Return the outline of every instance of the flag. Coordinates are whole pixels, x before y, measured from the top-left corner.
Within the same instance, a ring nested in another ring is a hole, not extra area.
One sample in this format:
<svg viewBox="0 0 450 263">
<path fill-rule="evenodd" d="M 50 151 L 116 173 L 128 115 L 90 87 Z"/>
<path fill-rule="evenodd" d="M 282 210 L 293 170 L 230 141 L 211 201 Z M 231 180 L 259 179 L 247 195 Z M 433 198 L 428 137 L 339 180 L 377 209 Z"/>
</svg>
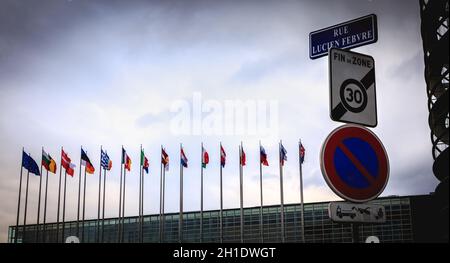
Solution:
<svg viewBox="0 0 450 263">
<path fill-rule="evenodd" d="M 202 147 L 202 167 L 205 168 L 206 168 L 206 166 L 209 162 L 209 155 L 207 151 Z"/>
<path fill-rule="evenodd" d="M 66 170 L 67 174 L 68 174 L 73 177 L 74 175 L 74 170 L 76 166 L 74 163 L 70 163 L 69 165 L 69 169 Z"/>
<path fill-rule="evenodd" d="M 67 154 L 62 150 L 61 151 L 61 164 L 65 169 L 67 174 L 68 174 L 73 177 L 74 175 L 74 168 L 76 167 L 75 164 L 71 163 L 71 160 Z"/>
<path fill-rule="evenodd" d="M 267 155 L 263 146 L 260 146 L 260 160 L 261 164 L 263 164 L 265 166 L 269 166 L 268 160 L 267 159 Z"/>
<path fill-rule="evenodd" d="M 146 156 L 144 159 L 144 163 L 143 167 L 147 174 L 148 174 L 149 162 Z"/>
<path fill-rule="evenodd" d="M 23 151 L 22 160 L 22 166 L 26 169 L 31 173 L 36 174 L 34 175 L 40 176 L 39 168 L 37 164 L 32 157 Z"/>
<path fill-rule="evenodd" d="M 241 154 L 240 161 L 240 165 L 245 166 L 246 164 L 246 157 L 245 153 L 243 149 L 243 147 L 241 147 Z"/>
<path fill-rule="evenodd" d="M 188 167 L 188 160 L 186 156 L 185 155 L 183 148 L 181 148 L 180 153 L 180 161 L 182 166 L 186 168 Z"/>
<path fill-rule="evenodd" d="M 162 149 L 161 156 L 161 161 L 164 166 L 165 170 L 168 171 L 169 169 L 169 157 L 167 153 L 166 153 L 164 149 Z"/>
<path fill-rule="evenodd" d="M 81 147 L 81 164 L 85 166 L 86 170 L 87 173 L 92 174 L 95 172 L 95 169 L 92 164 L 90 160 L 87 155 Z"/>
<path fill-rule="evenodd" d="M 224 149 L 221 144 L 220 149 L 220 163 L 222 167 L 224 167 L 226 162 L 226 154 Z"/>
<path fill-rule="evenodd" d="M 148 174 L 149 163 L 147 158 L 146 158 L 143 150 L 141 150 L 141 157 L 140 164 L 146 172 Z"/>
<path fill-rule="evenodd" d="M 56 168 L 56 162 L 52 159 L 50 155 L 44 151 L 43 150 L 42 157 L 42 162 L 41 162 L 43 166 L 44 166 L 46 170 L 52 172 L 52 173 L 56 173 L 57 166 Z"/>
<path fill-rule="evenodd" d="M 107 153 L 102 150 L 101 151 L 101 167 L 109 171 L 110 169 L 111 171 L 112 166 L 112 162 L 109 157 Z"/>
<path fill-rule="evenodd" d="M 280 142 L 280 161 L 282 166 L 284 165 L 284 161 L 287 161 L 287 152 L 283 145 Z"/>
<path fill-rule="evenodd" d="M 126 159 L 125 168 L 126 169 L 129 171 L 131 170 L 131 162 L 132 164 L 131 160 L 128 155 L 126 155 Z"/>
<path fill-rule="evenodd" d="M 71 168 L 70 167 L 71 160 L 66 153 L 62 150 L 61 151 L 61 162 L 62 168 L 63 166 L 66 170 Z"/>
<path fill-rule="evenodd" d="M 122 164 L 124 164 L 125 169 L 129 171 L 131 170 L 131 163 L 132 163 L 130 158 L 126 153 L 126 152 L 122 147 Z"/>
<path fill-rule="evenodd" d="M 305 153 L 305 149 L 301 143 L 300 146 L 299 150 L 300 158 L 300 163 L 302 164 L 304 161 Z"/>
</svg>

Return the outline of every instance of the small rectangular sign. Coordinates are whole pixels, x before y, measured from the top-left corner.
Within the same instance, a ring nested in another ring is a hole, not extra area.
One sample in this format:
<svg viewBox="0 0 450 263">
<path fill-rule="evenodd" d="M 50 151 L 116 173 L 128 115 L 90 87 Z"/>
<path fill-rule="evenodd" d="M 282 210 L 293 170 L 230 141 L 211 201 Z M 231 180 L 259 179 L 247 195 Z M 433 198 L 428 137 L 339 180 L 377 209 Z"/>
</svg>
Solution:
<svg viewBox="0 0 450 263">
<path fill-rule="evenodd" d="M 377 18 L 375 14 L 371 14 L 366 16 L 362 17 L 336 25 L 315 31 L 310 33 L 309 38 L 309 55 L 312 60 L 327 55 L 330 48 L 349 49 L 377 42 L 378 35 L 377 30 Z"/>
<path fill-rule="evenodd" d="M 386 219 L 386 214 L 384 206 L 380 205 L 366 204 L 359 204 L 343 202 L 330 202 L 329 204 L 328 211 L 330 219 L 335 222 L 360 223 L 385 223 Z"/>
</svg>

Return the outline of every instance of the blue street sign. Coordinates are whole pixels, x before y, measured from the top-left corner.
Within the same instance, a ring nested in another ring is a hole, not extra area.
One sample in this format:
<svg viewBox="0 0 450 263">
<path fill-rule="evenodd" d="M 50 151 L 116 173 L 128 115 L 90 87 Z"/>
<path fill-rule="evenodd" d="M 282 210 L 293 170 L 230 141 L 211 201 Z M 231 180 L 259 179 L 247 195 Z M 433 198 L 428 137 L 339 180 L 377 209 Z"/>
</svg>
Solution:
<svg viewBox="0 0 450 263">
<path fill-rule="evenodd" d="M 354 202 L 365 202 L 376 198 L 384 189 L 387 183 L 389 175 L 389 163 L 387 154 L 381 142 L 376 135 L 369 130 L 361 126 L 353 125 L 344 125 L 336 129 L 328 136 L 323 145 L 321 153 L 321 165 L 322 173 L 327 183 L 334 192 L 339 196 L 347 200 Z"/>
<path fill-rule="evenodd" d="M 319 30 L 310 33 L 309 38 L 310 46 L 309 55 L 312 60 L 327 55 L 330 48 L 349 49 L 377 42 L 378 37 L 377 30 L 377 18 L 375 14 L 370 14 L 370 15 L 359 18 L 336 25 Z"/>
</svg>

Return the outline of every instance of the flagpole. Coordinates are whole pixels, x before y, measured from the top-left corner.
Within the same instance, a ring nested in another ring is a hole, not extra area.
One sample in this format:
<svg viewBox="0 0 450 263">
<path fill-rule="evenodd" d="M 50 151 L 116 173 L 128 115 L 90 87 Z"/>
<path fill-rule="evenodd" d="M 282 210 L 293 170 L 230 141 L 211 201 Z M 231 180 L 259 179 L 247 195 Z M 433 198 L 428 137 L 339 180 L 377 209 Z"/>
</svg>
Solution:
<svg viewBox="0 0 450 263">
<path fill-rule="evenodd" d="M 27 209 L 28 190 L 29 180 L 29 172 L 27 169 L 27 179 L 26 186 L 25 203 L 24 219 L 23 228 L 23 239 L 22 243 L 25 243 L 26 239 L 25 240 L 26 232 L 26 225 Z"/>
<path fill-rule="evenodd" d="M 183 229 L 183 167 L 181 159 L 183 158 L 182 154 L 181 153 L 182 149 L 182 145 L 180 142 L 180 202 L 179 221 L 179 243 L 181 243 L 183 238 L 182 236 L 183 232 L 182 227 Z"/>
<path fill-rule="evenodd" d="M 204 242 L 203 241 L 203 153 L 203 143 L 201 143 L 201 204 L 200 221 L 200 243 Z"/>
<path fill-rule="evenodd" d="M 220 243 L 223 243 L 223 191 L 222 172 L 222 165 L 221 161 L 222 151 L 222 145 L 220 141 L 219 153 L 220 151 L 220 161 L 219 159 L 220 165 L 219 164 L 220 168 Z"/>
<path fill-rule="evenodd" d="M 126 169 L 124 164 L 123 184 L 123 192 L 122 205 L 123 203 L 122 210 L 122 219 L 121 217 L 122 225 L 121 232 L 122 244 L 124 241 L 124 224 L 125 206 L 125 202 L 126 192 L 125 194 L 126 186 Z M 124 161 L 126 162 L 126 160 L 124 157 Z"/>
<path fill-rule="evenodd" d="M 17 214 L 15 232 L 14 239 L 14 243 L 17 243 L 18 235 L 19 222 L 20 210 L 21 194 L 22 182 L 23 166 L 23 162 L 24 146 L 22 149 L 22 159 L 20 173 L 19 191 L 18 202 Z"/>
<path fill-rule="evenodd" d="M 77 212 L 77 227 L 76 234 L 78 238 L 79 236 L 79 228 L 80 210 L 80 204 L 81 186 L 81 171 L 82 159 L 80 155 L 80 159 L 79 180 L 78 199 Z M 82 147 L 81 145 L 81 149 L 82 151 Z"/>
<path fill-rule="evenodd" d="M 100 214 L 100 209 L 101 191 L 101 178 L 102 174 L 101 167 L 101 159 L 100 157 L 99 174 L 99 180 L 98 197 L 98 215 L 96 225 L 96 243 L 99 243 L 99 239 L 100 233 L 99 229 L 100 225 L 99 226 Z M 101 154 L 102 152 L 102 144 L 101 146 Z"/>
<path fill-rule="evenodd" d="M 165 219 L 165 186 L 165 168 L 164 166 L 163 173 L 163 178 L 162 185 L 163 183 L 162 200 L 162 240 L 164 243 L 164 233 L 165 225 L 164 227 Z"/>
<path fill-rule="evenodd" d="M 141 209 L 140 224 L 141 222 L 140 228 L 141 234 L 139 237 L 139 238 L 141 241 L 141 243 L 144 243 L 144 168 L 145 156 L 145 152 L 144 155 L 144 160 L 142 160 L 141 173 L 142 174 L 141 177 L 142 184 L 141 185 L 141 204 L 140 211 Z"/>
<path fill-rule="evenodd" d="M 140 146 L 139 160 L 140 158 L 139 173 L 139 191 L 138 212 L 138 242 L 142 244 L 141 239 L 141 213 L 142 205 L 141 207 L 142 191 L 142 161 L 143 163 L 142 156 L 142 143 Z"/>
<path fill-rule="evenodd" d="M 144 173 L 143 166 L 141 167 L 142 173 L 142 187 L 141 196 L 142 194 L 141 201 L 141 237 L 141 243 L 145 242 L 144 241 L 144 231 L 143 227 L 144 223 L 144 188 Z M 145 163 L 145 153 L 144 155 L 144 161 Z M 144 165 L 144 163 L 142 164 Z"/>
<path fill-rule="evenodd" d="M 46 217 L 47 205 L 47 201 L 48 183 L 48 169 L 46 172 L 46 181 L 45 190 L 44 207 L 44 211 L 43 228 L 43 242 L 46 243 Z"/>
<path fill-rule="evenodd" d="M 39 190 L 38 205 L 37 216 L 36 231 L 35 242 L 38 243 L 39 241 L 39 233 L 40 225 L 39 227 L 40 217 L 40 213 L 41 195 L 42 177 L 42 160 L 43 148 L 42 146 L 41 153 L 41 160 L 40 173 Z"/>
<path fill-rule="evenodd" d="M 160 206 L 159 223 L 159 241 L 161 244 L 162 240 L 162 173 L 163 169 L 162 156 L 162 151 L 163 149 L 161 144 L 161 156 L 160 173 Z"/>
<path fill-rule="evenodd" d="M 123 169 L 122 171 L 123 157 L 123 144 L 122 146 L 122 150 L 121 155 L 122 155 L 121 159 L 120 170 L 120 182 L 119 199 L 119 207 L 118 224 L 118 231 L 117 235 L 118 239 L 117 243 L 121 243 L 122 240 L 121 235 L 121 219 L 122 211 L 121 213 L 122 205 L 122 175 Z"/>
<path fill-rule="evenodd" d="M 304 226 L 304 208 L 303 189 L 303 183 L 302 172 L 302 168 L 301 151 L 300 153 L 301 147 L 301 138 L 299 141 L 299 158 L 300 184 L 300 197 L 301 215 L 301 229 L 302 233 L 301 238 L 302 238 L 302 242 L 305 243 Z"/>
<path fill-rule="evenodd" d="M 259 141 L 260 159 L 259 165 L 260 171 L 260 242 L 262 243 L 264 242 L 263 235 L 263 196 L 262 177 L 262 172 L 261 147 L 261 141 Z"/>
<path fill-rule="evenodd" d="M 61 154 L 60 171 L 59 181 L 58 194 L 58 200 L 57 217 L 56 235 L 56 243 L 58 243 L 59 239 L 59 231 L 60 225 L 59 227 L 60 211 L 60 201 L 61 189 L 62 171 L 62 157 L 63 147 L 61 147 Z"/>
<path fill-rule="evenodd" d="M 84 180 L 83 193 L 83 206 L 82 211 L 83 209 L 82 218 L 82 235 L 81 242 L 84 243 L 85 229 L 85 206 L 86 188 L 86 167 L 85 165 L 84 175 L 83 182 Z M 81 170 L 81 165 L 80 168 Z"/>
<path fill-rule="evenodd" d="M 62 231 L 62 241 L 64 244 L 65 227 L 65 213 L 66 195 L 67 171 L 65 168 L 64 183 L 64 188 L 63 205 L 63 219 L 62 224 L 63 222 Z M 71 163 L 70 161 L 69 165 L 69 167 Z"/>
<path fill-rule="evenodd" d="M 106 170 L 107 169 L 103 168 L 103 198 L 102 203 L 102 223 L 101 238 L 103 244 L 104 242 L 104 230 L 105 212 L 105 204 L 106 186 Z"/>
<path fill-rule="evenodd" d="M 242 141 L 240 147 L 239 155 L 240 179 L 240 235 L 241 243 L 244 243 L 244 233 L 243 229 L 244 225 L 243 210 L 243 176 L 242 157 Z"/>
<path fill-rule="evenodd" d="M 67 174 L 67 170 L 65 170 L 64 181 L 64 188 L 63 205 L 63 217 L 62 224 L 63 222 L 62 231 L 62 241 L 64 244 L 65 227 L 65 212 L 66 196 L 66 190 Z"/>
<path fill-rule="evenodd" d="M 284 207 L 283 180 L 283 170 L 282 165 L 281 146 L 281 141 L 280 139 L 279 148 L 279 159 L 280 177 L 280 198 L 281 202 L 280 213 L 281 219 L 280 217 L 281 225 L 281 242 L 283 243 L 285 242 L 284 227 Z"/>
</svg>

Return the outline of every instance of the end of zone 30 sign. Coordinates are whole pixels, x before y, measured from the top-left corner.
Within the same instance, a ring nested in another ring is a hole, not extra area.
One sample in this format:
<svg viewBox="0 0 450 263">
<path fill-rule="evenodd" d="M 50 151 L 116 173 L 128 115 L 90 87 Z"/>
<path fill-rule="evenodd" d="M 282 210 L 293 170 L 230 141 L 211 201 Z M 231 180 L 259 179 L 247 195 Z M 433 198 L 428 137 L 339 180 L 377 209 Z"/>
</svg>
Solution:
<svg viewBox="0 0 450 263">
<path fill-rule="evenodd" d="M 370 127 L 377 127 L 376 89 L 375 82 L 375 62 L 373 57 L 367 55 L 340 49 L 332 48 L 329 52 L 329 67 L 330 89 L 330 116 L 332 120 L 340 122 L 360 124 Z"/>
</svg>

